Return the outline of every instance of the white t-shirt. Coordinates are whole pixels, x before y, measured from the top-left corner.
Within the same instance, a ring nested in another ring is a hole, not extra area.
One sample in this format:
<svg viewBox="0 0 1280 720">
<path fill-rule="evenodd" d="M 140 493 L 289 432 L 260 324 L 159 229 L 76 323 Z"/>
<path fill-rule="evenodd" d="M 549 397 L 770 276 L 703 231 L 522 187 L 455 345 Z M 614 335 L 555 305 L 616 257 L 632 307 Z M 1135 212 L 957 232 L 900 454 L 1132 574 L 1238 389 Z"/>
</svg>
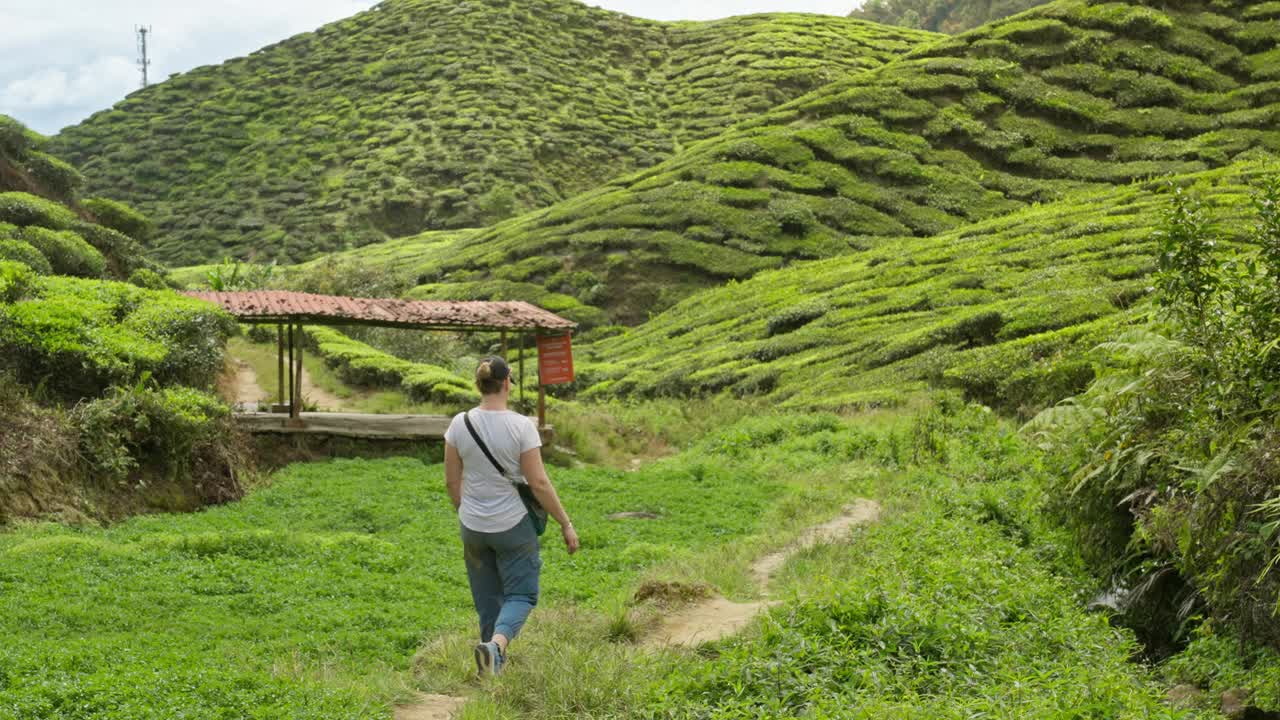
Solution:
<svg viewBox="0 0 1280 720">
<path fill-rule="evenodd" d="M 460 412 L 452 421 L 445 435 L 445 441 L 457 449 L 463 461 L 462 495 L 459 517 L 464 526 L 473 531 L 491 533 L 508 531 L 523 519 L 527 511 L 511 481 L 498 473 L 471 436 Z M 471 423 L 494 457 L 511 476 L 523 481 L 519 456 L 529 450 L 541 447 L 541 439 L 535 424 L 530 418 L 509 410 L 495 411 L 476 408 L 470 411 Z"/>
</svg>

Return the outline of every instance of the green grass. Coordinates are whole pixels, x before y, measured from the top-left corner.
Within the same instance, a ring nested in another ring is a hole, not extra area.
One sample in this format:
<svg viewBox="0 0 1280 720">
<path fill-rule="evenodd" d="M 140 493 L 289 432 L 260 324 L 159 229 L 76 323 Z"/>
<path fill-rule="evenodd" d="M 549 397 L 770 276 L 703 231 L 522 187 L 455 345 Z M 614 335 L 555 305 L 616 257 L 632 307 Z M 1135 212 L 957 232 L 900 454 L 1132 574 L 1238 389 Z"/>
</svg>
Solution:
<svg viewBox="0 0 1280 720">
<path fill-rule="evenodd" d="M 935 35 L 844 18 L 785 14 L 750 16 L 706 23 L 660 23 L 616 14 L 569 0 L 537 0 L 513 4 L 488 0 L 461 8 L 448 0 L 390 0 L 379 7 L 216 66 L 201 67 L 145 89 L 53 138 L 53 150 L 82 167 L 90 190 L 134 203 L 154 219 L 160 233 L 153 247 L 156 257 L 173 264 L 207 262 L 228 254 L 244 259 L 295 261 L 420 231 L 481 226 L 571 197 L 619 174 L 653 165 L 727 127 L 839 78 L 879 66 Z"/>
<path fill-rule="evenodd" d="M 61 717 L 72 706 L 85 718 L 143 718 L 166 716 L 331 718 L 385 717 L 391 700 L 404 692 L 405 671 L 420 643 L 443 632 L 469 628 L 471 614 L 456 538 L 457 528 L 443 486 L 442 467 L 404 458 L 380 461 L 337 461 L 289 467 L 243 502 L 190 515 L 140 517 L 105 531 L 45 524 L 18 527 L 0 536 L 0 632 L 9 639 L 0 650 L 0 718 Z M 662 461 L 634 473 L 600 469 L 554 470 L 553 475 L 584 539 L 584 552 L 572 558 L 548 535 L 545 605 L 597 607 L 610 601 L 648 566 L 724 544 L 767 527 L 771 506 L 799 486 L 717 457 Z M 636 509 L 662 512 L 664 520 L 654 523 L 606 521 L 607 513 Z"/>
<path fill-rule="evenodd" d="M 1092 584 L 1063 533 L 1045 519 L 1035 452 L 992 415 L 948 402 L 915 415 L 879 414 L 851 420 L 829 415 L 728 415 L 678 456 L 629 472 L 598 468 L 552 469 L 583 538 L 583 552 L 570 558 L 550 535 L 545 548 L 544 599 L 499 681 L 478 685 L 468 667 L 471 613 L 441 467 L 413 458 L 329 461 L 287 467 L 241 502 L 193 514 L 138 517 L 109 529 L 31 523 L 0 534 L 0 629 L 12 641 L 0 647 L 0 718 L 138 718 L 173 717 L 387 718 L 392 703 L 421 688 L 474 695 L 462 717 L 797 717 L 807 709 L 825 717 L 1056 717 L 1079 712 L 1099 717 L 1196 717 L 1162 705 L 1164 676 L 1130 660 L 1134 637 L 1080 608 Z M 741 635 L 701 652 L 649 652 L 632 644 L 661 614 L 653 604 L 629 600 L 641 581 L 705 582 L 733 599 L 760 596 L 748 580 L 750 564 L 857 495 L 879 498 L 887 512 L 880 524 L 857 531 L 851 543 L 816 547 L 788 561 L 771 589 L 780 604 Z M 1215 685 L 1236 681 L 1261 690 L 1277 663 L 1272 652 L 1257 650 L 1247 661 L 1219 645 L 1206 644 L 1160 673 Z M 608 521 L 605 516 L 624 509 L 657 512 L 657 521 Z"/>
</svg>

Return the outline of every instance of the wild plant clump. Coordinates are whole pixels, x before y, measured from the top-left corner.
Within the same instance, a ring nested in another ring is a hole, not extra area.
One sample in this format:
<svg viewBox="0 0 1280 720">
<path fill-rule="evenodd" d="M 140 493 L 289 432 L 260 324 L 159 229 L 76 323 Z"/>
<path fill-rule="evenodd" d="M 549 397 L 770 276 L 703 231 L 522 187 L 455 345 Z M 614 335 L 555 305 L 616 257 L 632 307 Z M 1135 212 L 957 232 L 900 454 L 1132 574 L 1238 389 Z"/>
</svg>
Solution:
<svg viewBox="0 0 1280 720">
<path fill-rule="evenodd" d="M 1176 187 L 1158 233 L 1159 269 L 1154 279 L 1156 303 L 1150 327 L 1135 329 L 1100 347 L 1104 356 L 1099 378 L 1084 395 L 1040 415 L 1030 426 L 1042 432 L 1065 466 L 1077 468 L 1061 486 L 1063 509 L 1088 538 L 1096 560 L 1127 576 L 1128 604 L 1185 638 L 1198 617 L 1209 615 L 1225 619 L 1256 638 L 1280 647 L 1280 625 L 1272 614 L 1280 600 L 1280 574 L 1271 571 L 1280 554 L 1280 438 L 1274 427 L 1280 414 L 1280 177 L 1262 180 L 1253 202 L 1256 217 L 1243 246 L 1224 254 L 1222 233 L 1195 194 Z"/>
</svg>

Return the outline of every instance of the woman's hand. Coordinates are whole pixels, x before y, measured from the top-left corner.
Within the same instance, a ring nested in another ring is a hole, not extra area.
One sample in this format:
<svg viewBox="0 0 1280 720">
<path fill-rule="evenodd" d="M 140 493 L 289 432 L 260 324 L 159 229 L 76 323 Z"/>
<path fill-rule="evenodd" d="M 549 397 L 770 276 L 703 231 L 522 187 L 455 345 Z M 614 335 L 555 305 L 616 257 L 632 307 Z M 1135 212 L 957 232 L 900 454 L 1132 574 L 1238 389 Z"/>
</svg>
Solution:
<svg viewBox="0 0 1280 720">
<path fill-rule="evenodd" d="M 574 554 L 580 547 L 580 542 L 577 534 L 572 524 L 562 526 L 562 534 L 567 550 L 570 555 Z"/>
</svg>

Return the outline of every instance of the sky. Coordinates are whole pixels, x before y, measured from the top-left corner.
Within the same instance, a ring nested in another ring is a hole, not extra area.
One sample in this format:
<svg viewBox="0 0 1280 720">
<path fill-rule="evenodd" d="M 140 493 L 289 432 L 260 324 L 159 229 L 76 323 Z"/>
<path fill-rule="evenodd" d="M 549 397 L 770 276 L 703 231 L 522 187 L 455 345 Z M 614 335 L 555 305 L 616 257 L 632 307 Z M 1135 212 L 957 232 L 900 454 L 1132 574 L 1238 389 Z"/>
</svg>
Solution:
<svg viewBox="0 0 1280 720">
<path fill-rule="evenodd" d="M 202 65 L 215 64 L 372 7 L 377 0 L 219 0 L 212 2 L 185 0 L 0 0 L 0 114 L 10 115 L 41 133 L 52 134 L 118 102 L 140 85 L 135 25 L 144 24 L 153 28 L 149 41 L 151 83 Z M 587 4 L 657 20 L 710 19 L 757 12 L 784 11 L 846 15 L 858 0 L 589 0 Z"/>
</svg>

